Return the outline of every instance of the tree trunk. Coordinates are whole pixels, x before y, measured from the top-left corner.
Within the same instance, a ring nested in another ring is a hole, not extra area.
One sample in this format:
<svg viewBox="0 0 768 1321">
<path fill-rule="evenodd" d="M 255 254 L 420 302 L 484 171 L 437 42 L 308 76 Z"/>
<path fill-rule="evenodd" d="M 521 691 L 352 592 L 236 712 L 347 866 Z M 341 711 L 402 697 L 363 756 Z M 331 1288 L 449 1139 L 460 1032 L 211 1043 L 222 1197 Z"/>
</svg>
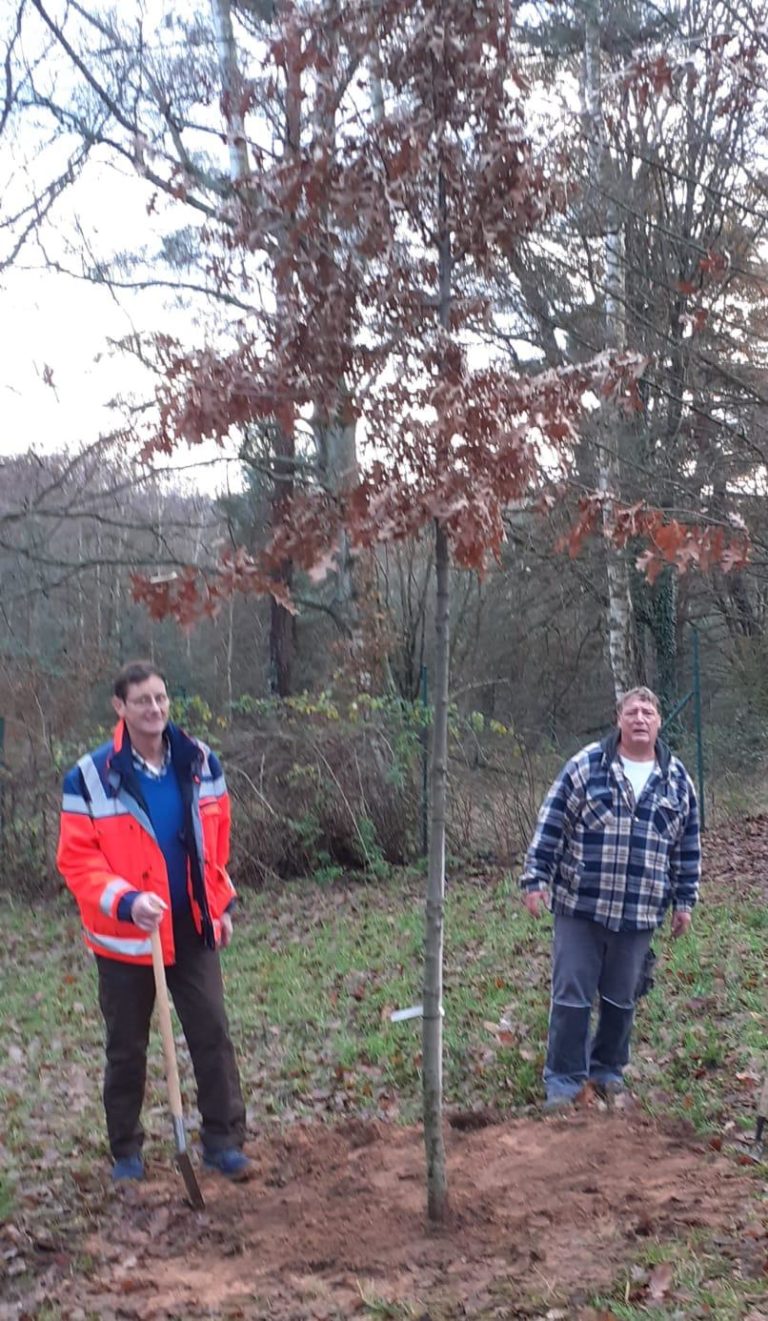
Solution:
<svg viewBox="0 0 768 1321">
<path fill-rule="evenodd" d="M 292 682 L 294 643 L 294 627 L 292 614 L 273 598 L 270 598 L 270 628 L 269 639 L 270 671 L 269 676 L 270 690 L 273 695 L 284 699 L 292 695 Z M 290 586 L 290 579 L 284 575 L 283 579 Z"/>
<path fill-rule="evenodd" d="M 272 596 L 270 600 L 269 673 L 270 692 L 276 697 L 286 698 L 292 695 L 293 670 L 295 644 L 295 630 L 294 615 Z M 270 498 L 272 527 L 278 528 L 285 518 L 294 494 L 295 442 L 293 426 L 277 422 L 275 429 L 273 490 Z M 290 592 L 293 584 L 293 562 L 285 559 L 278 568 L 276 575 Z"/>
<path fill-rule="evenodd" d="M 449 546 L 446 531 L 435 522 L 436 633 L 434 718 L 430 780 L 431 807 L 425 928 L 425 956 L 423 1002 L 423 1036 L 422 1065 L 424 1134 L 427 1169 L 427 1209 L 430 1220 L 441 1223 L 447 1211 L 447 1179 L 442 1114 L 443 1041 L 442 1022 L 443 946 L 449 678 L 450 656 L 449 601 Z M 440 324 L 445 334 L 449 334 L 451 301 L 452 259 L 445 176 L 441 168 L 438 178 L 438 288 Z"/>
<path fill-rule="evenodd" d="M 230 178 L 236 184 L 248 179 L 250 171 L 242 103 L 243 88 L 232 21 L 231 0 L 212 0 L 212 12 L 217 41 L 218 59 L 222 93 L 221 100 L 230 158 Z M 273 597 L 270 604 L 269 678 L 271 693 L 284 698 L 291 695 L 295 636 L 294 617 Z M 293 495 L 295 452 L 293 419 L 286 416 L 276 420 L 274 465 L 275 473 L 271 502 L 273 527 L 279 526 Z M 299 150 L 301 122 L 301 92 L 296 59 L 287 60 L 286 117 L 284 153 L 286 159 L 295 158 Z M 281 324 L 287 320 L 285 312 L 291 293 L 289 282 L 284 278 L 276 278 L 277 321 Z M 279 580 L 290 588 L 293 576 L 293 565 L 287 560 L 279 569 Z M 271 18 L 274 12 L 266 6 L 262 18 Z"/>
<path fill-rule="evenodd" d="M 678 583 L 677 570 L 672 566 L 668 566 L 659 577 L 652 590 L 652 630 L 655 644 L 657 669 L 656 688 L 664 712 L 668 713 L 674 706 L 677 696 L 677 603 Z"/>
<path fill-rule="evenodd" d="M 350 405 L 350 394 L 344 379 L 340 377 L 336 384 L 332 403 L 316 404 L 313 422 L 321 479 L 331 495 L 340 496 L 352 488 L 358 479 L 356 415 Z M 328 160 L 335 160 L 338 153 L 336 128 L 337 90 L 334 82 L 339 70 L 338 32 L 330 22 L 325 30 L 324 39 L 327 51 L 326 68 L 319 71 L 316 87 L 313 118 L 318 152 L 324 152 Z M 359 605 L 355 588 L 353 565 L 347 533 L 341 532 L 337 551 L 336 604 L 339 615 L 348 629 L 351 640 L 351 670 L 356 673 L 365 667 Z M 330 230 L 329 207 L 327 198 L 318 209 L 318 225 L 321 230 Z"/>
<path fill-rule="evenodd" d="M 232 720 L 233 696 L 233 675 L 234 637 L 234 593 L 229 597 L 226 648 L 226 673 L 225 678 L 227 718 Z"/>
<path fill-rule="evenodd" d="M 242 103 L 243 87 L 237 59 L 237 51 L 233 27 L 230 0 L 212 0 L 212 14 L 217 46 L 218 61 L 221 84 L 221 107 L 226 126 L 226 137 L 230 162 L 230 177 L 235 184 L 248 178 L 250 171 Z"/>
<path fill-rule="evenodd" d="M 355 418 L 347 415 L 347 392 L 343 384 L 339 388 L 336 412 L 331 418 L 324 418 L 319 409 L 315 410 L 313 427 L 318 458 L 318 465 L 324 485 L 334 495 L 340 495 L 352 488 L 358 479 Z M 336 578 L 336 600 L 354 638 L 359 629 L 359 619 L 355 601 L 354 578 L 347 534 L 341 532 L 338 550 L 338 568 Z"/>
<path fill-rule="evenodd" d="M 446 532 L 437 524 L 435 532 L 436 637 L 433 734 L 430 779 L 431 808 L 426 908 L 422 1054 L 424 1135 L 427 1167 L 427 1206 L 429 1218 L 437 1223 L 444 1219 L 447 1208 L 447 1183 L 442 1116 L 443 1090 L 443 950 L 449 677 L 449 553 Z"/>
<path fill-rule="evenodd" d="M 598 278 L 595 296 L 602 323 L 605 349 L 625 348 L 625 267 L 622 228 L 609 197 L 608 160 L 602 102 L 600 62 L 600 40 L 603 20 L 601 0 L 593 0 L 585 18 L 584 97 L 588 136 L 591 214 L 602 244 L 602 289 Z M 607 548 L 608 619 L 607 624 L 609 661 L 617 700 L 637 682 L 638 668 L 636 629 L 630 586 L 630 566 L 627 556 Z M 603 526 L 608 541 L 615 519 L 611 496 L 620 494 L 619 419 L 614 409 L 609 415 L 604 405 L 598 425 L 598 487 L 606 498 L 603 505 Z"/>
<path fill-rule="evenodd" d="M 272 525 L 276 529 L 283 521 L 294 495 L 296 446 L 295 437 L 295 416 L 292 406 L 287 406 L 275 420 L 274 461 L 274 482 L 270 501 Z M 270 686 L 272 694 L 283 698 L 291 696 L 295 637 L 294 616 L 272 596 L 270 603 Z M 298 162 L 300 150 L 302 111 L 302 96 L 297 33 L 289 22 L 286 31 L 286 40 L 290 48 L 286 61 L 285 122 L 283 153 L 285 162 Z M 290 310 L 293 296 L 291 275 L 279 272 L 280 261 L 278 256 L 275 277 L 276 319 L 278 338 L 276 353 L 279 361 L 283 346 L 279 341 L 283 328 L 291 324 Z M 286 559 L 277 570 L 279 579 L 290 591 L 293 581 L 293 562 Z"/>
</svg>

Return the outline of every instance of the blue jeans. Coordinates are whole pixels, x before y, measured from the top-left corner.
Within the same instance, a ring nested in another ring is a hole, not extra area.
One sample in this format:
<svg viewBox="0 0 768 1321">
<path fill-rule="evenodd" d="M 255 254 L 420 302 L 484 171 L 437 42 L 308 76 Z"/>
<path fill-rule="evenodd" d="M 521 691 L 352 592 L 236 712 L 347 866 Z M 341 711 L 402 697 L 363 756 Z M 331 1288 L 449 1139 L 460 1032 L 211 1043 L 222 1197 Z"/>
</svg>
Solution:
<svg viewBox="0 0 768 1321">
<path fill-rule="evenodd" d="M 552 959 L 552 992 L 547 1055 L 544 1076 L 547 1098 L 575 1096 L 588 1079 L 600 1084 L 622 1085 L 624 1067 L 628 1062 L 637 988 L 645 956 L 654 933 L 650 930 L 612 932 L 594 921 L 555 913 Z M 595 995 L 599 995 L 599 1007 L 596 1031 L 590 1041 L 590 1015 Z"/>
</svg>

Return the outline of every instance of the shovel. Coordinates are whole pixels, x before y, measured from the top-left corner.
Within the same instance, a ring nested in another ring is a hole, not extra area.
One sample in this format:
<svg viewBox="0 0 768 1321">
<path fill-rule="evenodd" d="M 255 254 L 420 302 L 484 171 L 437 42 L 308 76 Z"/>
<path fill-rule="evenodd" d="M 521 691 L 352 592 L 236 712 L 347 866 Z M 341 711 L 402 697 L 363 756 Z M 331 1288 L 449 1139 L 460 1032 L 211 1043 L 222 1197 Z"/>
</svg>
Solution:
<svg viewBox="0 0 768 1321">
<path fill-rule="evenodd" d="M 170 1007 L 159 930 L 151 932 L 152 954 L 158 1012 L 165 1064 L 170 1109 L 172 1118 L 176 1151 L 176 1162 L 184 1181 L 190 1203 L 194 1209 L 203 1209 L 205 1205 L 204 1199 L 192 1166 L 186 1143 L 177 1061 L 171 1021 Z"/>
<path fill-rule="evenodd" d="M 758 1102 L 757 1111 L 756 1128 L 752 1154 L 755 1160 L 761 1161 L 763 1157 L 763 1131 L 768 1118 L 768 1075 L 764 1082 Z"/>
</svg>

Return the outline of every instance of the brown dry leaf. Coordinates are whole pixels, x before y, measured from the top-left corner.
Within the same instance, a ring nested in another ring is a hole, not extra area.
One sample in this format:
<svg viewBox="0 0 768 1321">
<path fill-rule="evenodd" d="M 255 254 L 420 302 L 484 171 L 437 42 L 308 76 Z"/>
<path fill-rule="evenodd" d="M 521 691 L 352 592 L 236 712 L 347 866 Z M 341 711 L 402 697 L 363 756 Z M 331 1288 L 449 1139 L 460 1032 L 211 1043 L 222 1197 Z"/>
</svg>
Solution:
<svg viewBox="0 0 768 1321">
<path fill-rule="evenodd" d="M 124 1294 L 140 1291 L 146 1287 L 145 1282 L 135 1277 L 127 1277 L 116 1281 L 118 1290 Z"/>
<path fill-rule="evenodd" d="M 655 1301 L 663 1301 L 672 1286 L 674 1275 L 674 1265 L 670 1262 L 662 1262 L 652 1270 L 648 1284 L 648 1294 Z"/>
</svg>

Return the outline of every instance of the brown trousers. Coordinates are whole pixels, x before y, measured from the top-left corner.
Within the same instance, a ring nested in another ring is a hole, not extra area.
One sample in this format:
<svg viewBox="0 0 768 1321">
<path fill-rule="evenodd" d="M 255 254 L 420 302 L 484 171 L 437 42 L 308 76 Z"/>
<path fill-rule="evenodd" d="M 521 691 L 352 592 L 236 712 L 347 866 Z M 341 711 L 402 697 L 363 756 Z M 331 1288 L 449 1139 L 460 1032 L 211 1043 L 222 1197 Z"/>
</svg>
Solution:
<svg viewBox="0 0 768 1321">
<path fill-rule="evenodd" d="M 194 927 L 191 913 L 173 916 L 177 963 L 166 968 L 167 982 L 189 1048 L 197 1086 L 197 1101 L 202 1120 L 201 1136 L 204 1146 L 211 1151 L 242 1146 L 245 1134 L 245 1111 L 237 1064 L 226 1017 L 219 954 L 204 947 Z M 125 963 L 97 955 L 99 1001 L 106 1027 L 106 1063 L 103 1094 L 109 1142 L 115 1160 L 141 1151 L 144 1136 L 140 1118 L 145 1088 L 148 1038 L 155 995 L 153 967 Z"/>
</svg>

